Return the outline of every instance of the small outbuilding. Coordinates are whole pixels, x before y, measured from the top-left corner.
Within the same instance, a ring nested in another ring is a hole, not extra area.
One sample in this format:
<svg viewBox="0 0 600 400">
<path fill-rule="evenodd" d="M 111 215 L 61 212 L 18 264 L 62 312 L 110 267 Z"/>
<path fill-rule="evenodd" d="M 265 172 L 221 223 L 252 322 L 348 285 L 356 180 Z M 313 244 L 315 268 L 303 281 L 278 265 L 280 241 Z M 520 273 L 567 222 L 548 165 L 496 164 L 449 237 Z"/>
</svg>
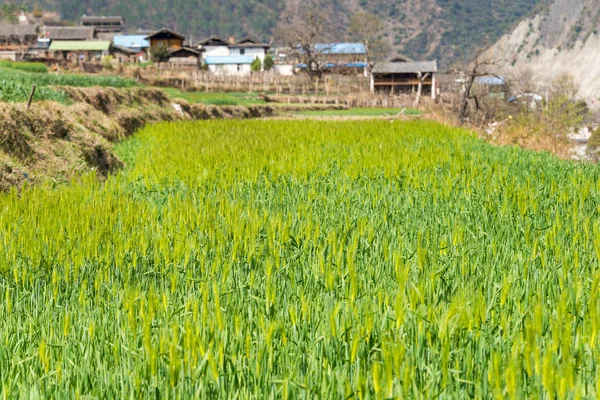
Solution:
<svg viewBox="0 0 600 400">
<path fill-rule="evenodd" d="M 169 51 L 169 62 L 172 66 L 187 67 L 199 68 L 201 64 L 201 51 L 197 49 L 189 47 L 184 47 L 176 49 Z"/>
<path fill-rule="evenodd" d="M 422 93 L 431 93 L 432 98 L 436 99 L 436 83 L 437 61 L 412 61 L 404 57 L 399 57 L 386 62 L 375 64 L 372 71 L 371 78 L 371 92 L 393 95 L 417 93 L 420 79 L 422 84 Z"/>
<path fill-rule="evenodd" d="M 110 54 L 117 63 L 120 64 L 135 63 L 139 61 L 138 52 L 134 50 L 124 47 L 113 44 L 110 48 Z"/>
</svg>

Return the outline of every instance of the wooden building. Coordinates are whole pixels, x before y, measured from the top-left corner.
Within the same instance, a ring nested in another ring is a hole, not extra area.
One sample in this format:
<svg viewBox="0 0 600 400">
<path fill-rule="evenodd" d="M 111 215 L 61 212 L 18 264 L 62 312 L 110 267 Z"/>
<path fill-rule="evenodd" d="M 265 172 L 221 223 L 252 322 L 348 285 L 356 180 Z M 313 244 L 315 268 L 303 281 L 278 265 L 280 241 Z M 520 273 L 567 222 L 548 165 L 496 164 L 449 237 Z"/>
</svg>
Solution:
<svg viewBox="0 0 600 400">
<path fill-rule="evenodd" d="M 37 42 L 39 30 L 37 26 L 33 25 L 19 25 L 5 24 L 0 26 L 0 46 L 4 49 L 9 48 L 28 46 L 33 45 Z"/>
<path fill-rule="evenodd" d="M 202 51 L 198 49 L 189 47 L 181 47 L 169 51 L 169 63 L 174 67 L 188 67 L 192 68 L 197 69 L 201 66 L 201 55 Z"/>
<path fill-rule="evenodd" d="M 113 44 L 110 47 L 110 54 L 113 58 L 114 62 L 118 64 L 137 63 L 139 60 L 137 51 L 124 47 Z"/>
<path fill-rule="evenodd" d="M 96 39 L 96 32 L 95 28 L 91 27 L 67 27 L 49 26 L 45 26 L 41 28 L 42 30 L 42 37 L 49 40 L 54 41 L 56 40 L 79 41 L 93 40 Z"/>
<path fill-rule="evenodd" d="M 39 30 L 37 26 L 31 25 L 0 25 L 0 59 L 9 59 L 13 61 L 20 61 L 23 56 L 29 49 L 37 44 Z"/>
<path fill-rule="evenodd" d="M 162 29 L 155 32 L 146 37 L 150 44 L 150 49 L 158 48 L 164 46 L 168 48 L 170 52 L 184 47 L 183 45 L 185 41 L 185 36 L 170 30 L 166 28 L 162 28 Z"/>
<path fill-rule="evenodd" d="M 373 68 L 371 76 L 371 91 L 375 93 L 394 95 L 416 93 L 418 89 L 420 76 L 422 80 L 422 94 L 430 93 L 432 98 L 436 98 L 436 83 L 437 61 L 429 61 L 415 62 L 403 57 L 399 57 L 390 61 L 376 64 Z"/>
<path fill-rule="evenodd" d="M 90 27 L 95 28 L 96 32 L 101 33 L 111 33 L 115 34 L 123 32 L 125 27 L 125 22 L 123 17 L 119 16 L 88 16 L 84 15 L 81 19 L 81 26 L 86 27 Z"/>
</svg>

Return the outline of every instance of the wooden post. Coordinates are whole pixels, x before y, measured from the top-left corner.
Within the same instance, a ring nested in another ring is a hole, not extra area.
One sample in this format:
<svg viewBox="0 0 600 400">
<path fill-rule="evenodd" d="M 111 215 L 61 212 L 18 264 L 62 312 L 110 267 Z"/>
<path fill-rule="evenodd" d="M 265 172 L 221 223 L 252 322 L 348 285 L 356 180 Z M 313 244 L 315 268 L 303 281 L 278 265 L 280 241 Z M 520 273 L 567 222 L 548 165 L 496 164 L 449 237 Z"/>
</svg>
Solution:
<svg viewBox="0 0 600 400">
<path fill-rule="evenodd" d="M 36 86 L 35 83 L 32 87 L 32 88 L 28 101 L 27 106 L 27 110 L 29 110 L 31 106 L 31 104 L 33 100 L 36 90 Z"/>
</svg>

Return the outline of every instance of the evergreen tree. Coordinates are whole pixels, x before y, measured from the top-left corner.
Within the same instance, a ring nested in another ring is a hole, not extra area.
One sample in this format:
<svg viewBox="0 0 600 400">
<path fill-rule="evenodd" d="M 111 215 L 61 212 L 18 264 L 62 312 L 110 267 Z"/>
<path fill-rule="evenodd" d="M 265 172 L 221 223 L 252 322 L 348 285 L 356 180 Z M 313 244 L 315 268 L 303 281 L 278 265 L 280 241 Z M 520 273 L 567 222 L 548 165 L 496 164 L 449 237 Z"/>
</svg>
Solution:
<svg viewBox="0 0 600 400">
<path fill-rule="evenodd" d="M 262 69 L 262 64 L 261 60 L 257 57 L 258 58 L 255 58 L 251 65 L 251 68 L 253 72 L 260 72 Z"/>
<path fill-rule="evenodd" d="M 265 71 L 269 71 L 273 69 L 274 64 L 274 60 L 272 56 L 273 55 L 267 54 L 265 58 L 263 66 Z"/>
</svg>

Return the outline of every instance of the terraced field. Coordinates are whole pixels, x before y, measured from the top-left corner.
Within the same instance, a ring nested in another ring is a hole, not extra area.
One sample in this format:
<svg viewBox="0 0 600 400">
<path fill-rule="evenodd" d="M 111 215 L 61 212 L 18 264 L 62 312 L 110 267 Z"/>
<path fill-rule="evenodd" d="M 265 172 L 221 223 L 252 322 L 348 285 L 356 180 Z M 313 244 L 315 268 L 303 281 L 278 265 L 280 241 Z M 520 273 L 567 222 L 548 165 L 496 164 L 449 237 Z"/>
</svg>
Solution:
<svg viewBox="0 0 600 400">
<path fill-rule="evenodd" d="M 80 182 L 54 189 L 37 187 L 0 196 L 0 328 L 0 393 L 5 397 L 147 398 L 401 398 L 590 398 L 598 395 L 600 301 L 598 262 L 600 257 L 599 170 L 597 166 L 573 164 L 512 148 L 494 148 L 462 131 L 423 121 L 391 124 L 387 121 L 336 122 L 259 120 L 164 123 L 145 129 L 118 149 L 129 168 L 101 183 L 91 174 Z"/>
</svg>

